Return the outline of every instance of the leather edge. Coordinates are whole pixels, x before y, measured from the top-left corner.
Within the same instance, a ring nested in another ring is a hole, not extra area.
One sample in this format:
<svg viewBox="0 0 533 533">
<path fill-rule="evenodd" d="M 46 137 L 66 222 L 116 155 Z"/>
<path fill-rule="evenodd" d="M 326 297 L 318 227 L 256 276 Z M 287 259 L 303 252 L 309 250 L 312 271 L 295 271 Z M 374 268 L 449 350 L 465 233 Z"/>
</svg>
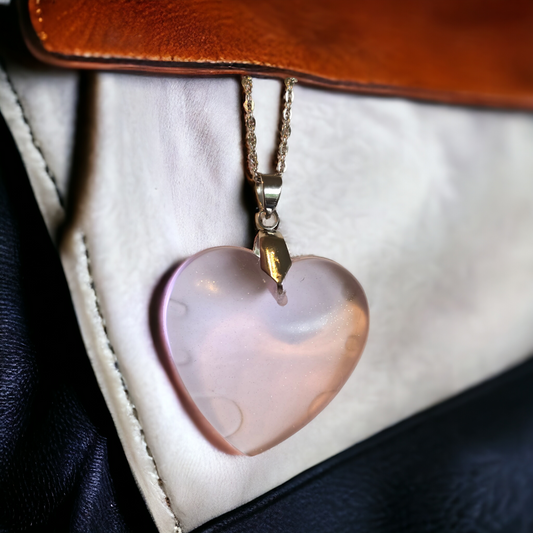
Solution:
<svg viewBox="0 0 533 533">
<path fill-rule="evenodd" d="M 25 43 L 32 55 L 44 63 L 62 68 L 130 72 L 185 76 L 229 76 L 252 75 L 258 77 L 285 79 L 287 77 L 296 77 L 300 83 L 318 88 L 368 95 L 405 98 L 419 101 L 466 106 L 485 107 L 500 109 L 533 111 L 533 96 L 509 96 L 497 94 L 476 94 L 468 92 L 435 90 L 397 85 L 383 85 L 331 79 L 300 72 L 251 63 L 197 62 L 174 62 L 139 60 L 129 58 L 78 56 L 68 56 L 47 51 L 34 30 L 31 21 L 27 1 L 19 0 L 17 4 L 20 26 Z"/>
</svg>

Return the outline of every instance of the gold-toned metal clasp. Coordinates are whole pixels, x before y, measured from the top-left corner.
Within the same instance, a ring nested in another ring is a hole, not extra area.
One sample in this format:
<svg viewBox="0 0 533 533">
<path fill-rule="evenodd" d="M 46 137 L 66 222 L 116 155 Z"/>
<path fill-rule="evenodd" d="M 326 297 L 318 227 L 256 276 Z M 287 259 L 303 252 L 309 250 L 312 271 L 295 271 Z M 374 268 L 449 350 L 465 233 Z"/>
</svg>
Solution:
<svg viewBox="0 0 533 533">
<path fill-rule="evenodd" d="M 276 210 L 282 187 L 282 178 L 280 174 L 263 174 L 257 173 L 254 180 L 254 187 L 259 209 L 255 217 L 255 221 L 258 232 L 254 242 L 254 251 L 260 259 L 260 265 L 263 271 L 267 274 L 276 282 L 279 295 L 283 292 L 282 283 L 292 263 L 286 243 L 281 233 L 277 230 L 279 223 L 279 217 Z"/>
<path fill-rule="evenodd" d="M 278 284 L 278 289 L 282 290 L 282 284 L 284 279 L 292 264 L 291 258 L 285 241 L 281 233 L 277 231 L 266 231 L 260 230 L 257 235 L 254 242 L 254 253 L 259 256 L 261 269 L 273 279 Z"/>
</svg>

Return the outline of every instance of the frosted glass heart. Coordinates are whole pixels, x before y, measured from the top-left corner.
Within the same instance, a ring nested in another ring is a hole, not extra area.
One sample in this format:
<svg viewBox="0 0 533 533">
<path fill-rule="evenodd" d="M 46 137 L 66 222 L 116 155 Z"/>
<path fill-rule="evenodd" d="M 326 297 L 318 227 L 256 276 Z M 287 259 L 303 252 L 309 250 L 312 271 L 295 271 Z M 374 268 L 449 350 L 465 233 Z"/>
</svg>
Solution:
<svg viewBox="0 0 533 533">
<path fill-rule="evenodd" d="M 312 256 L 295 258 L 284 283 L 287 298 L 282 306 L 278 301 L 275 282 L 261 270 L 258 257 L 248 249 L 233 247 L 220 247 L 205 250 L 189 258 L 174 271 L 165 287 L 160 314 L 160 324 L 165 352 L 177 371 L 175 378 L 181 398 L 198 425 L 209 439 L 227 452 L 255 455 L 272 447 L 294 434 L 314 418 L 335 397 L 354 369 L 363 351 L 368 333 L 368 305 L 362 286 L 345 268 L 330 260 Z"/>
</svg>

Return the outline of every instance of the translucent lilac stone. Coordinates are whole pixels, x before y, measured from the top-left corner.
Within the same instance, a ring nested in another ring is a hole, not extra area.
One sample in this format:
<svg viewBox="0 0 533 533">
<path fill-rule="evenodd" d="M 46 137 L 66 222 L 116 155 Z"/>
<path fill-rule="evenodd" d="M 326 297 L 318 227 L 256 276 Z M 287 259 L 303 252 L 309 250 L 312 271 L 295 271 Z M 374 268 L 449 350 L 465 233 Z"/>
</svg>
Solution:
<svg viewBox="0 0 533 533">
<path fill-rule="evenodd" d="M 213 442 L 229 452 L 256 455 L 274 446 L 292 435 L 313 419 L 334 398 L 351 374 L 363 351 L 368 333 L 368 304 L 360 284 L 345 268 L 330 260 L 313 256 L 296 258 L 284 282 L 287 302 L 278 303 L 276 284 L 260 269 L 258 257 L 250 250 L 234 247 L 220 247 L 206 250 L 194 255 L 178 267 L 166 284 L 161 311 L 161 330 L 166 353 L 175 366 L 178 392 L 199 426 Z"/>
</svg>

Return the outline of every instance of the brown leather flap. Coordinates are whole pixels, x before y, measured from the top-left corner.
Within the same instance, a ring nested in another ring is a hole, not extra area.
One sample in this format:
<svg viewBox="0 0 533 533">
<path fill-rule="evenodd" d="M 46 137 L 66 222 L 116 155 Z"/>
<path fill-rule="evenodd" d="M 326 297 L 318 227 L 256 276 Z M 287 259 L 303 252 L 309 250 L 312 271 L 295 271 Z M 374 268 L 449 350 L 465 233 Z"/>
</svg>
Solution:
<svg viewBox="0 0 533 533">
<path fill-rule="evenodd" d="M 105 69 L 123 69 L 201 75 L 248 73 L 278 77 L 294 75 L 304 83 L 364 93 L 396 95 L 437 101 L 516 108 L 533 109 L 533 2 L 528 0 L 252 0 L 22 0 L 27 42 L 41 60 L 63 66 Z"/>
</svg>

